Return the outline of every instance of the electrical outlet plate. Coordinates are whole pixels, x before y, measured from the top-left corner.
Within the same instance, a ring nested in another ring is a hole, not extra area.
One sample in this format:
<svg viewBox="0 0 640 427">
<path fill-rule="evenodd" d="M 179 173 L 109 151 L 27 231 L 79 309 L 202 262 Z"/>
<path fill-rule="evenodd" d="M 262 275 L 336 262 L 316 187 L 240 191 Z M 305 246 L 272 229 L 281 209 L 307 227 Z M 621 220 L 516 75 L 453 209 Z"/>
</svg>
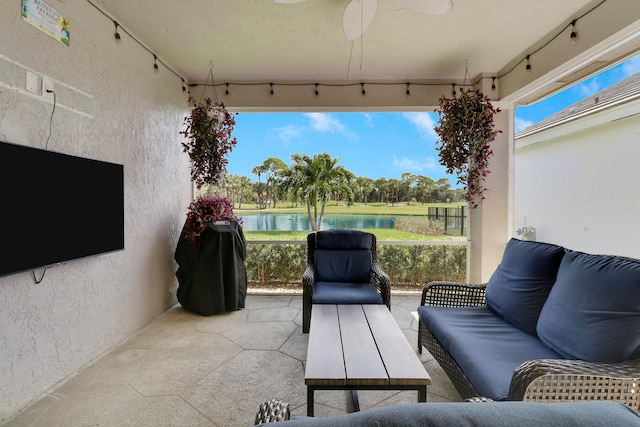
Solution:
<svg viewBox="0 0 640 427">
<path fill-rule="evenodd" d="M 54 98 L 54 94 L 52 93 L 47 92 L 47 90 L 51 90 L 52 91 L 54 90 L 53 86 L 53 82 L 50 78 L 46 77 L 43 76 L 42 81 L 42 96 L 52 99 Z"/>
</svg>

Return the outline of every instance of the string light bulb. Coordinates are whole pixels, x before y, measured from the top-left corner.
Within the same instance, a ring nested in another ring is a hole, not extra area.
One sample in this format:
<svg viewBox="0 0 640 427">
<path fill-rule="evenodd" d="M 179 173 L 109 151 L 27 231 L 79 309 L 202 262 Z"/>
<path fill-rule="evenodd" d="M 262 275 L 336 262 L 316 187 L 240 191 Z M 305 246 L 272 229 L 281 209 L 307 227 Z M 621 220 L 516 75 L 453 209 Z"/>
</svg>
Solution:
<svg viewBox="0 0 640 427">
<path fill-rule="evenodd" d="M 411 92 L 410 94 L 410 83 L 406 83 L 406 95 L 409 96 L 410 96 Z"/>
<path fill-rule="evenodd" d="M 226 86 L 225 95 L 229 95 L 229 85 L 227 82 Z"/>
<path fill-rule="evenodd" d="M 315 83 L 315 95 L 317 96 L 319 95 L 318 84 L 319 83 Z"/>
<path fill-rule="evenodd" d="M 270 83 L 270 95 L 272 96 L 274 95 L 273 84 L 274 83 Z"/>
<path fill-rule="evenodd" d="M 455 99 L 456 96 L 456 93 L 455 84 L 452 84 L 452 95 Z"/>
<path fill-rule="evenodd" d="M 572 31 L 570 35 L 570 38 L 571 44 L 575 44 L 576 43 L 577 35 L 575 28 L 576 22 L 578 21 L 574 20 L 571 23 L 572 27 Z"/>
<path fill-rule="evenodd" d="M 496 77 L 492 77 L 492 85 L 491 87 L 492 91 L 496 91 Z"/>
<path fill-rule="evenodd" d="M 365 88 L 364 83 L 361 83 L 361 87 L 362 89 L 361 91 L 362 95 L 366 95 L 366 91 Z"/>
<path fill-rule="evenodd" d="M 114 20 L 113 22 L 115 27 L 115 30 L 114 37 L 117 43 L 121 42 L 121 35 L 120 35 L 118 30 L 119 26 L 118 22 Z"/>
<path fill-rule="evenodd" d="M 525 66 L 526 74 L 528 74 L 528 76 L 531 72 L 531 66 L 529 61 L 530 59 L 530 55 L 527 55 L 526 58 L 526 68 Z"/>
<path fill-rule="evenodd" d="M 154 71 L 155 73 L 159 73 L 159 67 L 157 63 L 157 57 L 154 53 L 154 66 L 153 64 Z"/>
</svg>

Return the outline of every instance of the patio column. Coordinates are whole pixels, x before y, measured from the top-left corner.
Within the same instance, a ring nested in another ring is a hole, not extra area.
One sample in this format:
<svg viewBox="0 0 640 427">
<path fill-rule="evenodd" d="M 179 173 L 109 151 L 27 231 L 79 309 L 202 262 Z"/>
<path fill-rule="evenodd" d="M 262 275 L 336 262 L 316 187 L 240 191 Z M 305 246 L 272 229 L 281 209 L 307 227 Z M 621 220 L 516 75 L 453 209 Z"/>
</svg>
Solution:
<svg viewBox="0 0 640 427">
<path fill-rule="evenodd" d="M 490 277 L 500 262 L 505 245 L 509 237 L 510 193 L 510 163 L 512 158 L 509 142 L 512 134 L 510 112 L 507 106 L 499 105 L 502 111 L 495 116 L 496 127 L 502 131 L 492 143 L 493 155 L 490 160 L 489 168 L 490 172 L 485 182 L 486 186 L 485 199 L 479 207 L 470 211 L 470 225 L 469 229 L 470 249 L 467 260 L 468 266 L 468 282 L 473 283 L 485 283 Z"/>
</svg>

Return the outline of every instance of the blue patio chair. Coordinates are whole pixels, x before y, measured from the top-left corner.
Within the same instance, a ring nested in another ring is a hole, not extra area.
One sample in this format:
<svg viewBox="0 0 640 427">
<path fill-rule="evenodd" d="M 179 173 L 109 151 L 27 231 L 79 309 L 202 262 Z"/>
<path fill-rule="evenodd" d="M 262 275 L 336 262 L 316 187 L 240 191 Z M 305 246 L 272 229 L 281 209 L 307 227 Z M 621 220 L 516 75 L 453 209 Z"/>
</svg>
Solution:
<svg viewBox="0 0 640 427">
<path fill-rule="evenodd" d="M 303 333 L 309 333 L 312 304 L 384 304 L 390 309 L 390 280 L 378 265 L 375 235 L 357 230 L 335 229 L 310 233 L 307 237 L 308 251 L 307 266 L 303 276 Z"/>
</svg>

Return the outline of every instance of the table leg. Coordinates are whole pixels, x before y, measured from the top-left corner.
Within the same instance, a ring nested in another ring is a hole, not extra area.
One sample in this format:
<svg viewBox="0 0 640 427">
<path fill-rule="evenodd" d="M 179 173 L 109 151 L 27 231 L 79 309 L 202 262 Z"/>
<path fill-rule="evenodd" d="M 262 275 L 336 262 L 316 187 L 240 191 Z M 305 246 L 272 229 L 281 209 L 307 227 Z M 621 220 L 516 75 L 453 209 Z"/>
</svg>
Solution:
<svg viewBox="0 0 640 427">
<path fill-rule="evenodd" d="M 359 412 L 360 410 L 358 393 L 357 390 L 351 390 L 353 407 L 353 412 Z"/>
<path fill-rule="evenodd" d="M 427 387 L 426 385 L 424 386 L 419 388 L 418 391 L 418 401 L 421 402 L 426 402 L 427 400 Z"/>
<path fill-rule="evenodd" d="M 307 386 L 307 416 L 312 417 L 314 416 L 314 396 L 315 388 L 311 386 Z"/>
</svg>

